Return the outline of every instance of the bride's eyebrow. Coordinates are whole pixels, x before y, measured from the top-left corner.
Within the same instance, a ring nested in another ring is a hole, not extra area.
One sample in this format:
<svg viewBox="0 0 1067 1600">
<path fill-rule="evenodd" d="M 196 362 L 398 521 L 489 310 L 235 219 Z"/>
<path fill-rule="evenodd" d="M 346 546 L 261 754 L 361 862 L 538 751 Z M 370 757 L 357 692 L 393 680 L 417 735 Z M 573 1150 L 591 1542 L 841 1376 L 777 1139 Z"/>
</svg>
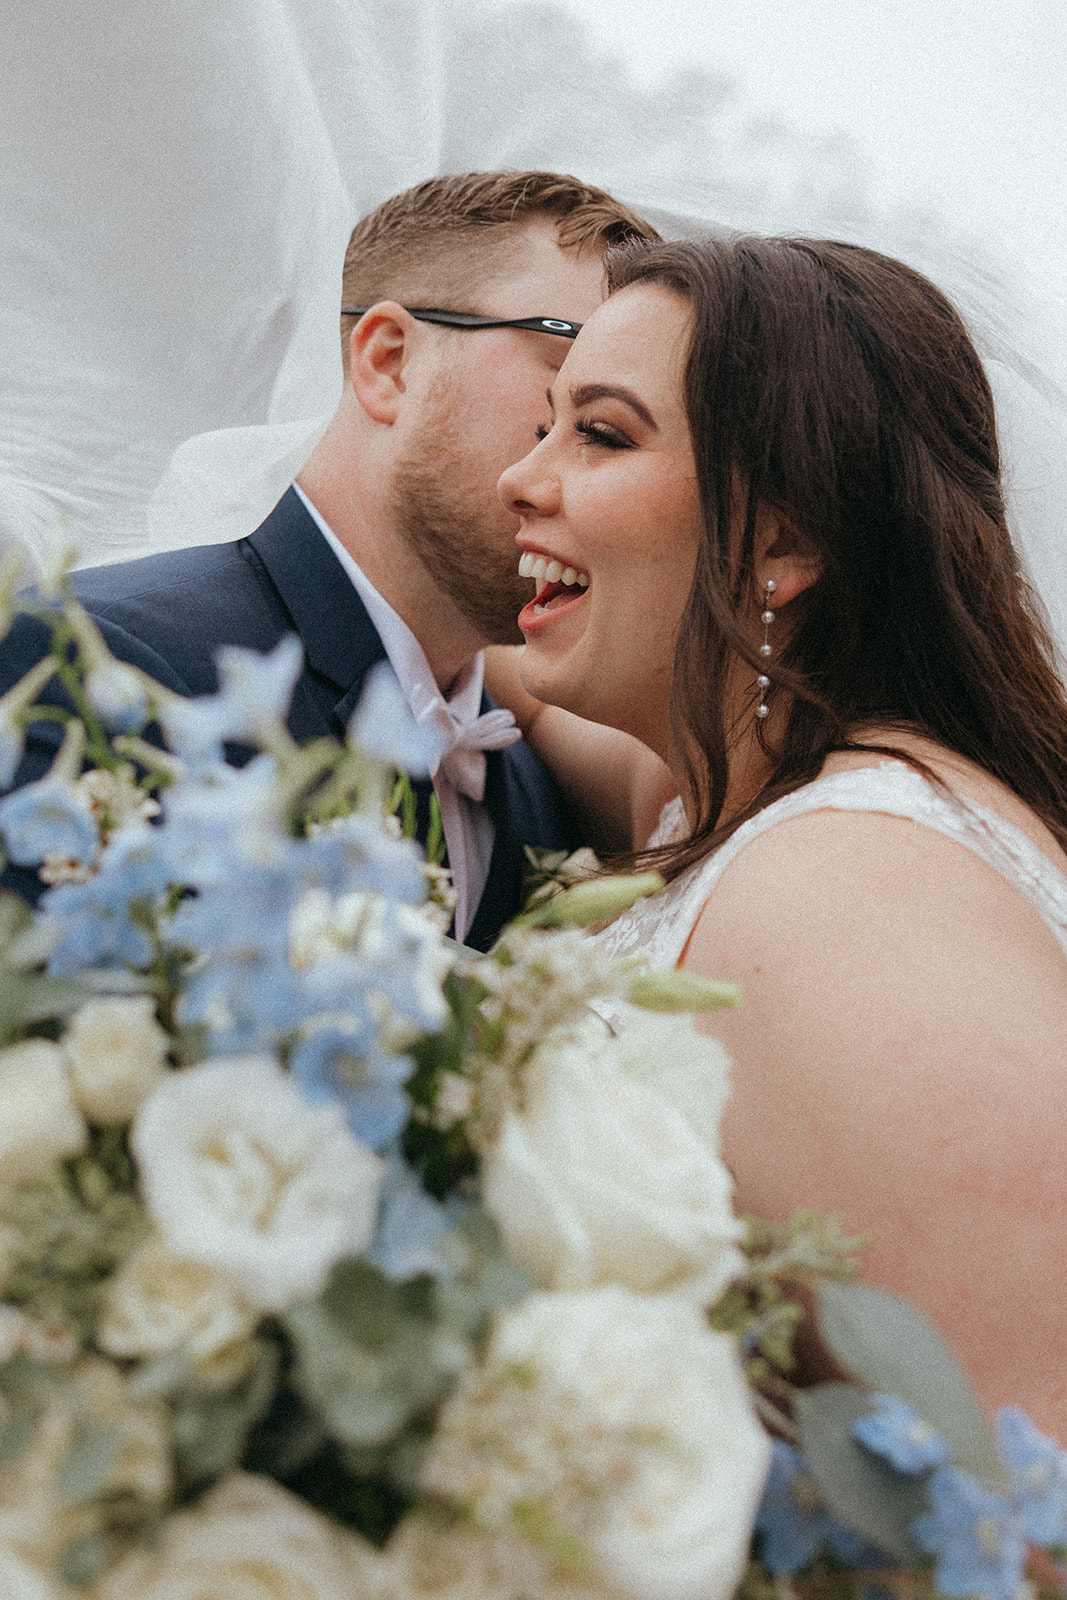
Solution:
<svg viewBox="0 0 1067 1600">
<path fill-rule="evenodd" d="M 649 410 L 634 392 L 622 386 L 603 384 L 585 384 L 572 391 L 571 399 L 574 407 L 580 407 L 605 398 L 612 398 L 624 402 L 652 431 L 658 431 L 658 426 Z"/>
</svg>

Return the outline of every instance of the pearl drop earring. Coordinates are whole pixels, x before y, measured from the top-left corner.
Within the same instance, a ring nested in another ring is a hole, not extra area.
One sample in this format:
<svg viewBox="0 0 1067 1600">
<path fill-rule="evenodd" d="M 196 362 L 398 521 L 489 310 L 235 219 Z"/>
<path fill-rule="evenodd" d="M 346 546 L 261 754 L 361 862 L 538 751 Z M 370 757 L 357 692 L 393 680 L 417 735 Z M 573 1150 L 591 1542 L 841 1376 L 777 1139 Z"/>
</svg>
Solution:
<svg viewBox="0 0 1067 1600">
<path fill-rule="evenodd" d="M 770 607 L 770 601 L 777 588 L 775 580 L 767 580 L 764 587 L 761 618 L 764 628 L 764 641 L 759 647 L 759 655 L 767 660 L 774 652 L 769 640 L 769 628 L 775 620 L 775 613 Z M 760 691 L 760 702 L 756 708 L 755 714 L 758 719 L 765 719 L 769 714 L 770 709 L 766 701 L 767 690 L 771 687 L 771 678 L 762 672 L 757 678 L 756 685 Z"/>
</svg>

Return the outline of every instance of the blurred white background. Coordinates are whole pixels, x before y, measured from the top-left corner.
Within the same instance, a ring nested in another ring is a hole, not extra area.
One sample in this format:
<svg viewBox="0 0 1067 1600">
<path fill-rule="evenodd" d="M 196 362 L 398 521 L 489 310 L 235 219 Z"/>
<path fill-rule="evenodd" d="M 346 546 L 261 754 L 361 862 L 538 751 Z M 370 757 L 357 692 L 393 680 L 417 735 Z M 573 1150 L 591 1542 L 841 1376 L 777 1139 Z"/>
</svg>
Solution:
<svg viewBox="0 0 1067 1600">
<path fill-rule="evenodd" d="M 304 458 L 339 394 L 338 290 L 343 245 L 356 218 L 388 195 L 434 173 L 506 166 L 569 169 L 659 216 L 673 233 L 723 225 L 848 237 L 912 260 L 957 299 L 1012 396 L 1004 420 L 1034 562 L 1057 573 L 1067 638 L 1067 319 L 1061 263 L 1067 240 L 1067 0 L 137 0 L 5 0 L 0 73 L 0 539 L 26 540 L 37 557 L 74 542 L 84 561 L 113 560 L 144 549 L 239 537 L 261 521 Z"/>
<path fill-rule="evenodd" d="M 870 198 L 891 208 L 930 212 L 961 230 L 978 234 L 1021 271 L 1032 271 L 1062 297 L 1067 283 L 1067 8 L 1063 0 L 718 0 L 562 0 L 568 9 L 623 57 L 643 87 L 666 86 L 672 74 L 700 66 L 733 80 L 732 116 L 765 121 L 813 139 L 845 140 L 855 148 Z"/>
</svg>

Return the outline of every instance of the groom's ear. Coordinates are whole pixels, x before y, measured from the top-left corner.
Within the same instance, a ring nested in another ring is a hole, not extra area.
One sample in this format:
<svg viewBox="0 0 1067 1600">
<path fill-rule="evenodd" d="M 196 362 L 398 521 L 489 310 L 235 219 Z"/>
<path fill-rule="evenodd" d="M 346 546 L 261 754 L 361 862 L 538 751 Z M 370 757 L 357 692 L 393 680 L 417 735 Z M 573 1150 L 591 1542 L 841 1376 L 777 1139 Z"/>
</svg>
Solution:
<svg viewBox="0 0 1067 1600">
<path fill-rule="evenodd" d="M 755 573 L 757 588 L 761 593 L 768 581 L 775 582 L 774 607 L 783 607 L 816 584 L 822 573 L 821 557 L 813 541 L 798 529 L 790 518 L 772 506 L 763 503 L 757 513 L 755 536 Z"/>
<path fill-rule="evenodd" d="M 413 341 L 418 337 L 418 325 L 405 308 L 394 302 L 382 301 L 369 308 L 358 321 L 350 336 L 348 382 L 360 406 L 372 420 L 388 426 L 396 420 L 406 388 L 405 370 L 412 354 Z"/>
</svg>

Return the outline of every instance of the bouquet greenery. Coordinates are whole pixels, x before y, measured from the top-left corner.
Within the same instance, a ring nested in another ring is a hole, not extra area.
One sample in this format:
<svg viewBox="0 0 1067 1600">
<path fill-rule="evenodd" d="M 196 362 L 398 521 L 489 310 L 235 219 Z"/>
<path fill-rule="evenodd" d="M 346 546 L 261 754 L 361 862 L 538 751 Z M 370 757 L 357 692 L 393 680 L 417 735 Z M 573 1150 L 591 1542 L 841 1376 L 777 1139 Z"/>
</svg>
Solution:
<svg viewBox="0 0 1067 1600">
<path fill-rule="evenodd" d="M 658 886 L 654 875 L 543 886 L 487 957 L 450 943 L 447 879 L 404 834 L 405 778 L 431 759 L 386 670 L 373 679 L 344 742 L 295 746 L 283 721 L 301 660 L 295 640 L 266 656 L 220 651 L 218 694 L 186 702 L 114 657 L 61 578 L 48 599 L 13 599 L 10 572 L 0 583 L 0 610 L 30 609 L 51 629 L 52 651 L 0 704 L 0 784 L 15 777 L 29 724 L 56 723 L 58 752 L 47 774 L 0 799 L 0 833 L 9 862 L 38 869 L 47 887 L 35 911 L 12 893 L 0 901 L 0 1593 L 9 1600 L 489 1600 L 727 1600 L 740 1584 L 752 1599 L 793 1584 L 1014 1598 L 1025 1577 L 1055 1589 L 1067 1523 L 1065 1457 L 1018 1412 L 1002 1412 L 994 1440 L 950 1353 L 917 1313 L 850 1280 L 856 1248 L 817 1216 L 781 1227 L 736 1219 L 717 1138 L 729 1064 L 690 1016 L 736 999 L 729 987 L 610 961 L 583 931 Z M 792 1337 L 811 1302 L 842 1381 L 798 1387 Z M 633 1025 L 615 1037 L 594 1007 L 625 1005 Z"/>
</svg>

